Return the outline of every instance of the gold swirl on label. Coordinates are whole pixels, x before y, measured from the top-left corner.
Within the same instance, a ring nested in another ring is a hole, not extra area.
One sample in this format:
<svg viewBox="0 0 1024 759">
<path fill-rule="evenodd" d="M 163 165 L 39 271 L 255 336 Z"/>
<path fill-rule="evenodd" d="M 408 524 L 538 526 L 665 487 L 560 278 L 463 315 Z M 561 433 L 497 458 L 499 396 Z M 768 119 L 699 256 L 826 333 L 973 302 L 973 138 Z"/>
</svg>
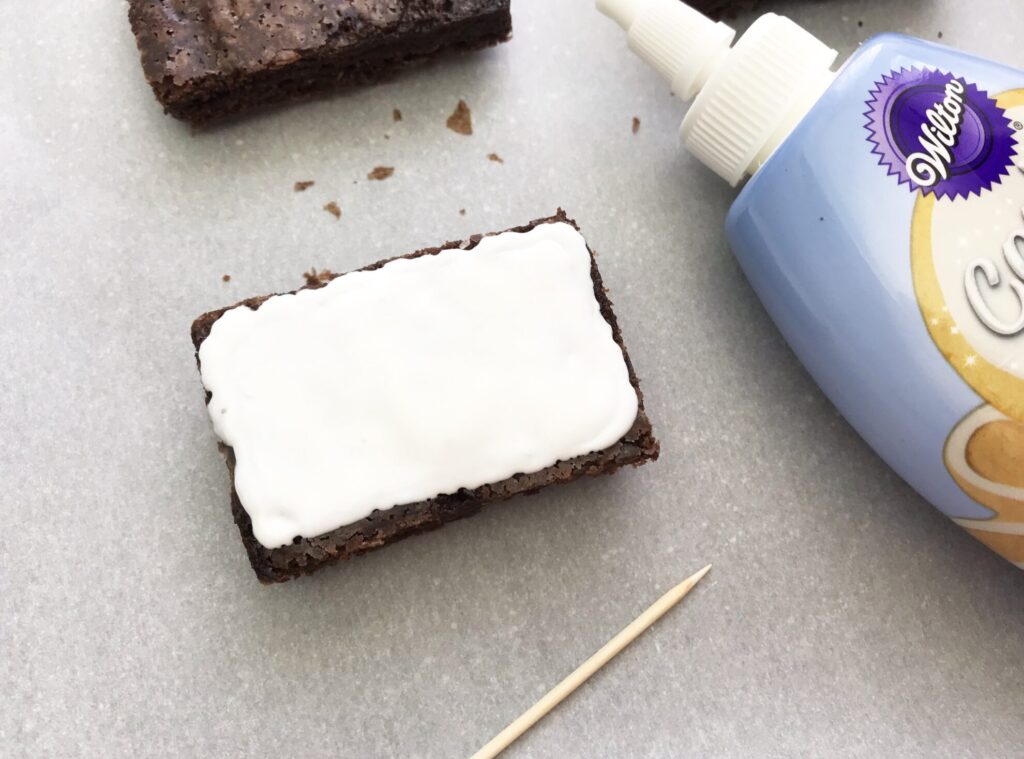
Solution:
<svg viewBox="0 0 1024 759">
<path fill-rule="evenodd" d="M 953 479 L 971 498 L 995 512 L 992 518 L 983 520 L 961 519 L 954 520 L 987 546 L 1024 569 L 1024 422 L 1009 418 L 990 405 L 984 404 L 973 411 L 960 422 L 947 439 L 944 452 L 945 464 Z"/>
<path fill-rule="evenodd" d="M 1009 418 L 990 405 L 984 404 L 968 414 L 956 427 L 947 439 L 944 451 L 945 463 L 951 475 L 960 487 L 975 500 L 997 512 L 1000 521 L 1020 523 L 1024 533 L 1024 423 Z M 989 524 L 991 520 L 959 520 L 965 522 Z"/>
<path fill-rule="evenodd" d="M 986 402 L 968 414 L 949 435 L 944 448 L 944 464 L 955 482 L 971 498 L 995 513 L 988 519 L 958 519 L 954 520 L 990 548 L 1024 569 L 1024 329 L 1019 326 L 1024 315 L 1024 280 L 1020 265 L 1024 255 L 1024 156 L 1019 137 L 1016 169 L 990 190 L 966 199 L 936 199 L 933 194 L 919 194 L 914 207 L 911 232 L 912 276 L 921 314 L 934 343 L 957 373 Z M 1024 88 L 1001 94 L 996 101 L 1016 123 L 1024 122 Z"/>
</svg>

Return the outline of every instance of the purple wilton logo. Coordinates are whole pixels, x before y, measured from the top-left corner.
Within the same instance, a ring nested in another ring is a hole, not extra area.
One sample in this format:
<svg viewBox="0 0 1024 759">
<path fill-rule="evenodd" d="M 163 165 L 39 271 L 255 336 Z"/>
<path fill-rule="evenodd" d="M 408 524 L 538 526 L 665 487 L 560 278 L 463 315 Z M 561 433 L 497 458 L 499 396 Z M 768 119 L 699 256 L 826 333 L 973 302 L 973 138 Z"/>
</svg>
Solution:
<svg viewBox="0 0 1024 759">
<path fill-rule="evenodd" d="M 944 72 L 905 68 L 884 76 L 869 94 L 866 129 L 879 163 L 914 191 L 933 193 L 938 197 L 965 197 L 989 189 L 1012 169 L 1015 150 L 1015 140 L 1010 121 L 992 98 L 973 84 Z"/>
</svg>

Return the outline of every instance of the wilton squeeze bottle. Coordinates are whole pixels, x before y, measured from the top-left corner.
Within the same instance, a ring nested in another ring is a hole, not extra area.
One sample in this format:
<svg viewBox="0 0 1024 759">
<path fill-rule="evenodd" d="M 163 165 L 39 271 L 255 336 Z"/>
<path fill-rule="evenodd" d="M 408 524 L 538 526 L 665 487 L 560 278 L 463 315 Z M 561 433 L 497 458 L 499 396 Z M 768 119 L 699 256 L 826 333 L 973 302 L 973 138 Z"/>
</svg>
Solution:
<svg viewBox="0 0 1024 759">
<path fill-rule="evenodd" d="M 684 143 L 697 157 L 733 186 L 750 176 L 728 213 L 726 228 L 731 247 L 766 308 L 802 362 L 848 421 L 903 478 L 937 507 L 994 550 L 1024 569 L 1024 144 L 1024 72 L 904 35 L 880 35 L 866 42 L 836 74 L 830 70 L 837 53 L 790 20 L 773 14 L 762 15 L 731 48 L 734 31 L 675 0 L 597 0 L 597 7 L 628 31 L 629 46 L 667 79 L 676 95 L 693 102 L 680 128 Z"/>
</svg>

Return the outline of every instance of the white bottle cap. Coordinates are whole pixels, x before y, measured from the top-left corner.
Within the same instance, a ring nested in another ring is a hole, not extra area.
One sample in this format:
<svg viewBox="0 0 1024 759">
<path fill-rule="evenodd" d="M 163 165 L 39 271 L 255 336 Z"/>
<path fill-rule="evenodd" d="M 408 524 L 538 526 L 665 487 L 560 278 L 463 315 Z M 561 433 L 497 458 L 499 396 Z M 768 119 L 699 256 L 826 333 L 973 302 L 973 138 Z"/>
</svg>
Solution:
<svg viewBox="0 0 1024 759">
<path fill-rule="evenodd" d="M 756 20 L 733 48 L 728 47 L 735 33 L 728 26 L 714 22 L 678 0 L 597 0 L 597 7 L 627 30 L 630 47 L 664 76 L 682 99 L 696 98 L 681 126 L 682 139 L 691 152 L 733 186 L 757 170 L 783 141 L 832 81 L 830 68 L 838 53 L 787 18 L 769 13 Z"/>
<path fill-rule="evenodd" d="M 726 53 L 735 36 L 735 30 L 723 23 L 716 23 L 679 0 L 597 0 L 597 8 L 615 21 L 627 31 L 629 47 L 668 80 L 674 93 L 684 100 L 691 100 L 704 85 L 720 57 Z"/>
</svg>

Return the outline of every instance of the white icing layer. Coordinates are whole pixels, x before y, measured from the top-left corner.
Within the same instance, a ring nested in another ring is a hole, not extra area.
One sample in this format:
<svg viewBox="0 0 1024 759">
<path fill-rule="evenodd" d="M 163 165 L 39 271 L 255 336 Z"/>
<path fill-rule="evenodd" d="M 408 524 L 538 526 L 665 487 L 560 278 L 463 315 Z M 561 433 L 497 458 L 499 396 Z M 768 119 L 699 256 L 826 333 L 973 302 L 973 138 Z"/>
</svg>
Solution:
<svg viewBox="0 0 1024 759">
<path fill-rule="evenodd" d="M 394 261 L 373 272 L 352 272 L 319 289 L 272 297 L 254 311 L 246 307 L 233 308 L 218 319 L 199 351 L 203 384 L 212 394 L 208 407 L 217 435 L 235 450 L 235 487 L 261 544 L 271 548 L 290 543 L 295 536 L 316 536 L 389 508 L 541 470 L 561 460 L 609 447 L 627 432 L 637 416 L 638 401 L 622 355 L 594 295 L 588 251 L 581 235 L 566 223 L 550 223 L 527 231 L 484 238 L 476 248 Z"/>
</svg>

